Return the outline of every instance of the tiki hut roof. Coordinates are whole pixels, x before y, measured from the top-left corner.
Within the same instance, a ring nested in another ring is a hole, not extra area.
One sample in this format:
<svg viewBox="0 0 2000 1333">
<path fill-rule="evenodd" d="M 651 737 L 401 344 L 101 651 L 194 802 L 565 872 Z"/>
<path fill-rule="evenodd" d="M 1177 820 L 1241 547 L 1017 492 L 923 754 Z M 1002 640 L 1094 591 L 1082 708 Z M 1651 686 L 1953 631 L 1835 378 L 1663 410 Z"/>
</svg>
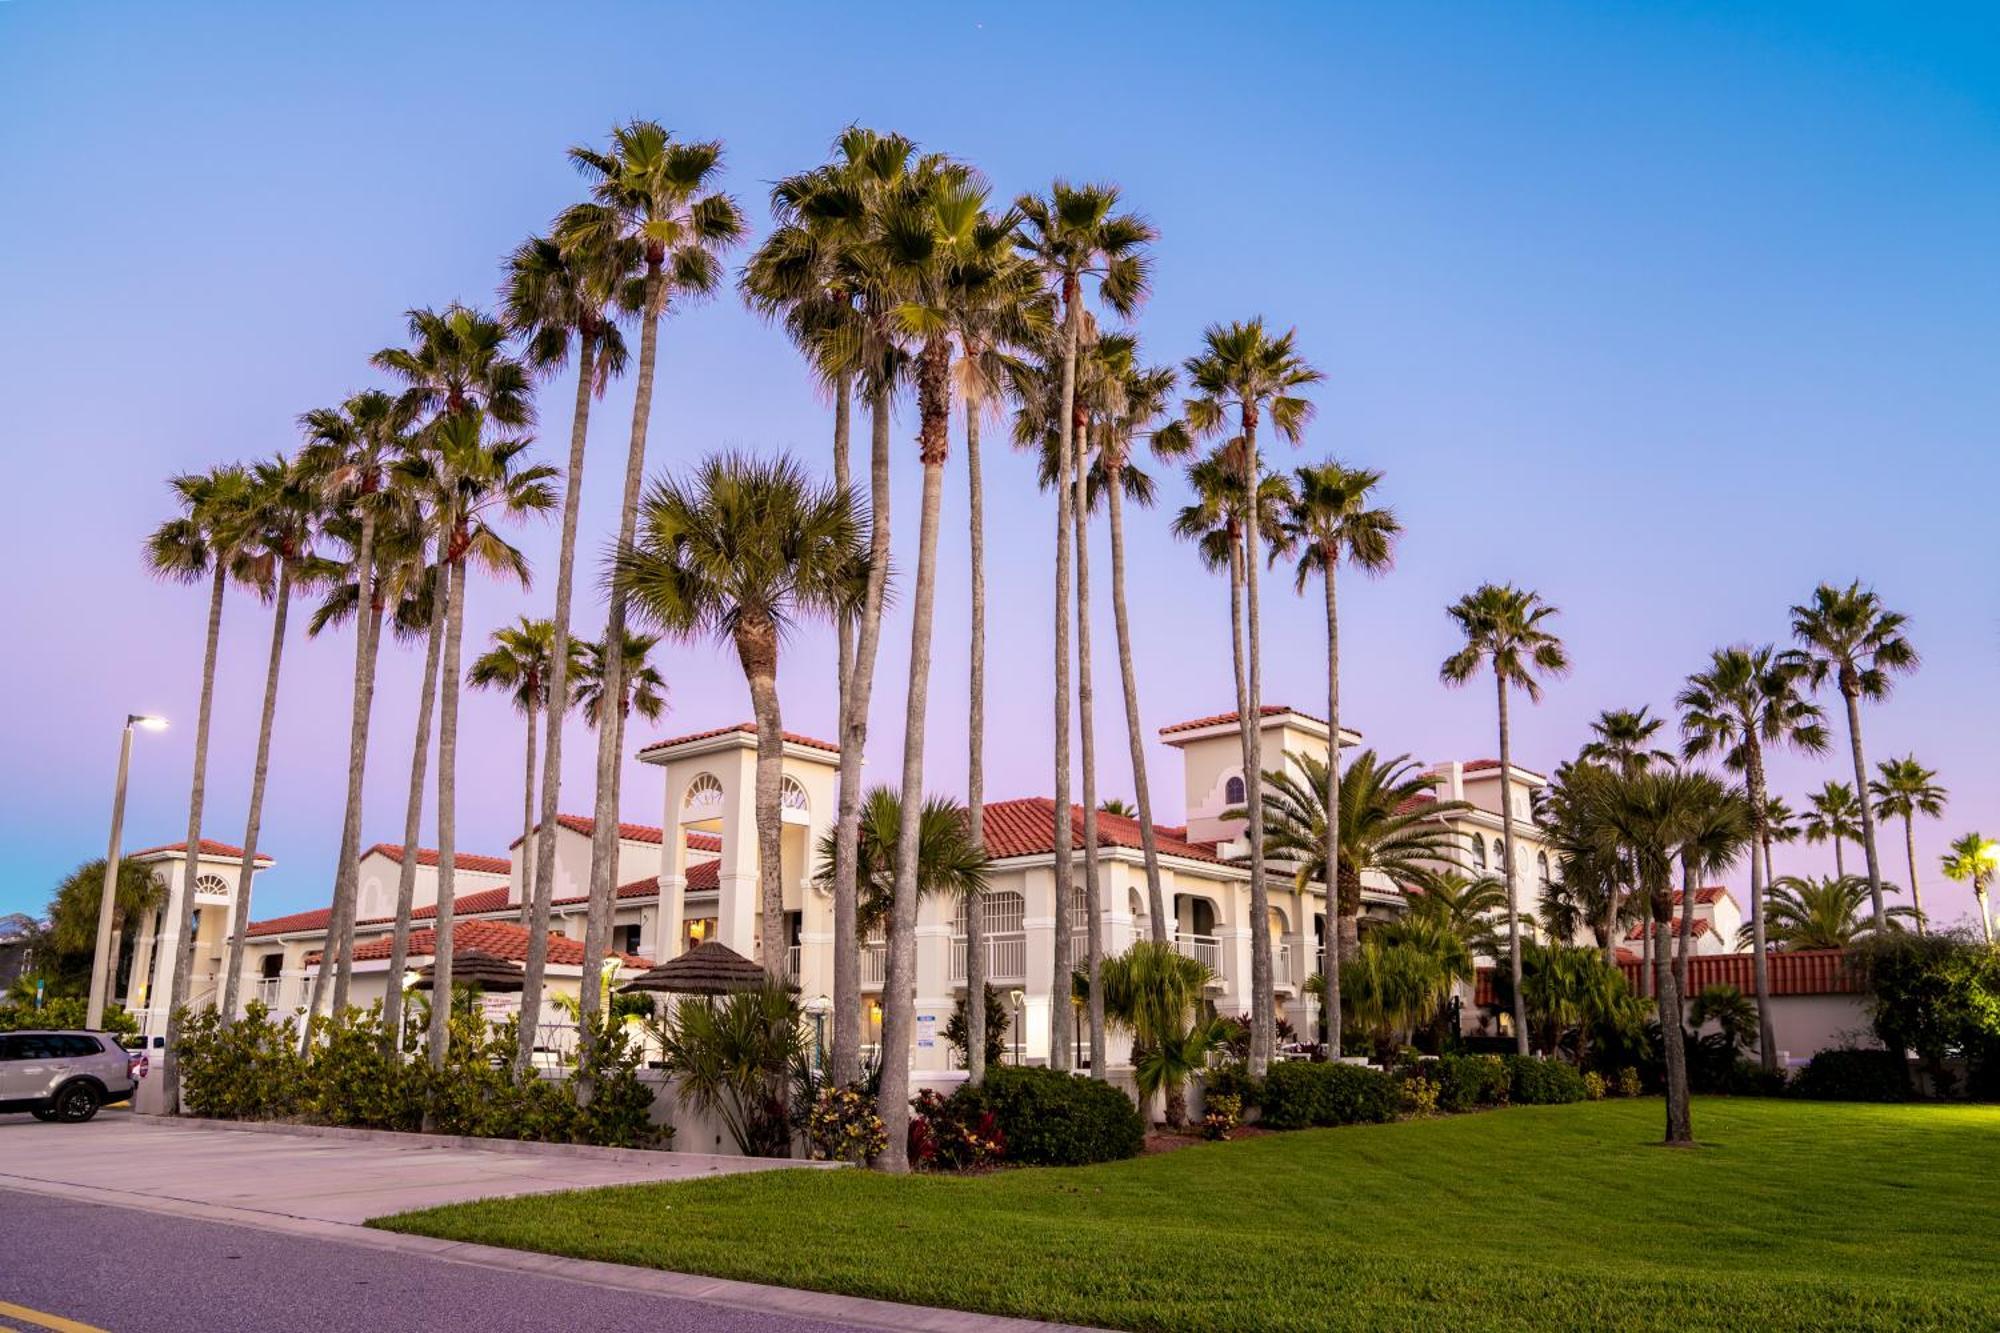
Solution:
<svg viewBox="0 0 2000 1333">
<path fill-rule="evenodd" d="M 754 988 L 765 983 L 768 978 L 763 968 L 716 940 L 706 940 L 687 952 L 654 967 L 620 989 L 624 992 L 660 992 L 680 994 L 719 995 Z"/>
<path fill-rule="evenodd" d="M 474 985 L 491 992 L 521 991 L 524 986 L 524 973 L 520 966 L 478 948 L 454 949 L 452 972 L 452 985 Z M 435 968 L 435 961 L 419 970 L 417 989 L 431 989 Z"/>
</svg>

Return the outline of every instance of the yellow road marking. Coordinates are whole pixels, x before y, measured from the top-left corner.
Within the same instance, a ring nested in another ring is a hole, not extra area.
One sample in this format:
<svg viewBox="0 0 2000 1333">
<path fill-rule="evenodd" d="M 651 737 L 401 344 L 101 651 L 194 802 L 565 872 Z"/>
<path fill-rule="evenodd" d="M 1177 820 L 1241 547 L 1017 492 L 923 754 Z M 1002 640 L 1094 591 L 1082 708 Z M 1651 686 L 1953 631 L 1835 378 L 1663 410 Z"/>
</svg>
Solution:
<svg viewBox="0 0 2000 1333">
<path fill-rule="evenodd" d="M 28 1308 L 0 1301 L 0 1316 L 24 1321 L 36 1328 L 50 1330 L 54 1333 L 107 1333 L 106 1330 L 61 1316 L 39 1312 Z"/>
</svg>

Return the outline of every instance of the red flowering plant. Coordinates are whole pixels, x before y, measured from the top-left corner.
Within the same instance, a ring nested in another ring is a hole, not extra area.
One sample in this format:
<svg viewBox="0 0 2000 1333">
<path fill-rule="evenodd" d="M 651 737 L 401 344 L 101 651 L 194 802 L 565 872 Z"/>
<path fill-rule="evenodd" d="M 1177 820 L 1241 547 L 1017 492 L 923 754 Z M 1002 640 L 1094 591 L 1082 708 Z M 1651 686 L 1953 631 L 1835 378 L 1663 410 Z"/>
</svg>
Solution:
<svg viewBox="0 0 2000 1333">
<path fill-rule="evenodd" d="M 947 1098 L 928 1088 L 913 1098 L 908 1144 L 909 1162 L 920 1169 L 947 1170 L 978 1169 L 996 1164 L 1005 1157 L 1005 1139 L 991 1110 L 972 1109 L 956 1098 Z"/>
</svg>

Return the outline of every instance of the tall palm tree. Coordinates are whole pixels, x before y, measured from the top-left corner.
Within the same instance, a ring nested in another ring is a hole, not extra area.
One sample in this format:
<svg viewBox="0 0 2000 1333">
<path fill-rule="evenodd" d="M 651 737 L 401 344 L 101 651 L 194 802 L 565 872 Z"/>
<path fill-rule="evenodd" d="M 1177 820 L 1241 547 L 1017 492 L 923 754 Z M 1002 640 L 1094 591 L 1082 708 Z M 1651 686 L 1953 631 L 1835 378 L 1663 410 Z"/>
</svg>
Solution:
<svg viewBox="0 0 2000 1333">
<path fill-rule="evenodd" d="M 1120 190 L 1110 183 L 1075 184 L 1057 179 L 1046 196 L 1027 194 L 1017 199 L 1020 250 L 1042 273 L 1046 289 L 1060 308 L 1061 371 L 1056 381 L 1057 488 L 1055 670 L 1055 887 L 1054 976 L 1070 976 L 1072 868 L 1069 843 L 1070 727 L 1069 607 L 1075 495 L 1072 463 L 1076 455 L 1077 369 L 1086 318 L 1084 282 L 1095 278 L 1099 297 L 1109 309 L 1123 317 L 1132 313 L 1147 293 L 1151 262 L 1146 250 L 1157 236 L 1153 227 L 1135 212 L 1119 212 Z M 1072 1063 L 1060 1005 L 1051 1005 L 1051 1065 L 1066 1069 Z M 1086 841 L 1094 834 L 1094 811 L 1086 804 Z M 1094 989 L 1093 1016 L 1101 1014 L 1101 988 Z M 1094 900 L 1098 885 L 1086 885 L 1087 898 Z M 1099 1043 L 1101 1023 L 1094 1023 L 1092 1040 Z M 1093 1072 L 1103 1077 L 1101 1057 Z"/>
<path fill-rule="evenodd" d="M 523 926 L 534 929 L 537 887 L 533 840 L 536 820 L 537 726 L 542 710 L 552 700 L 555 648 L 554 622 L 521 616 L 516 624 L 492 630 L 489 650 L 477 657 L 467 672 L 466 683 L 473 688 L 507 692 L 511 703 L 527 719 L 522 817 L 522 896 L 520 910 Z"/>
<path fill-rule="evenodd" d="M 2000 846 L 1976 831 L 1962 836 L 1951 844 L 1949 854 L 1943 858 L 1943 873 L 1954 882 L 1968 882 L 1973 892 L 1983 938 L 1989 946 L 1993 941 L 1992 921 L 1988 908 L 1988 889 L 1996 863 L 2000 865 Z"/>
<path fill-rule="evenodd" d="M 1659 765 L 1675 762 L 1670 752 L 1653 746 L 1653 739 L 1665 723 L 1662 719 L 1651 717 L 1648 705 L 1635 709 L 1606 709 L 1589 724 L 1593 737 L 1579 749 L 1578 758 L 1587 762 L 1606 765 L 1628 775 Z"/>
<path fill-rule="evenodd" d="M 1861 917 L 1862 908 L 1870 903 L 1870 891 L 1866 881 L 1858 876 L 1811 877 L 1785 876 L 1772 885 L 1766 938 L 1782 950 L 1844 949 L 1885 928 L 1893 929 L 1912 915 L 1909 908 L 1890 908 L 1885 918 Z M 1884 885 L 1885 893 L 1899 892 L 1897 885 Z"/>
<path fill-rule="evenodd" d="M 1324 377 L 1297 353 L 1295 329 L 1273 337 L 1260 318 L 1205 329 L 1202 351 L 1184 363 L 1192 394 L 1183 408 L 1190 434 L 1199 440 L 1234 430 L 1228 451 L 1238 470 L 1244 495 L 1258 494 L 1264 472 L 1258 445 L 1258 431 L 1266 417 L 1280 438 L 1296 446 L 1314 409 L 1301 392 Z M 1269 931 L 1261 789 L 1255 777 L 1262 773 L 1261 628 L 1258 558 L 1263 542 L 1260 508 L 1253 504 L 1244 510 L 1246 662 L 1243 705 L 1238 712 L 1249 822 L 1252 935 L 1252 1026 L 1249 1064 L 1254 1075 L 1263 1076 L 1275 1046 L 1275 1004 Z"/>
<path fill-rule="evenodd" d="M 720 141 L 679 142 L 657 122 L 636 119 L 613 129 L 607 150 L 573 145 L 568 156 L 589 183 L 593 203 L 573 206 L 557 221 L 556 238 L 561 246 L 605 254 L 636 253 L 644 268 L 626 287 L 625 303 L 640 319 L 640 341 L 627 461 L 619 512 L 617 550 L 633 545 L 657 366 L 660 321 L 672 305 L 713 294 L 722 281 L 721 253 L 740 239 L 746 227 L 737 202 L 714 186 L 723 166 Z M 594 818 L 582 969 L 585 976 L 597 976 L 608 951 L 615 884 L 623 728 L 615 723 L 599 728 L 595 776 Z M 626 631 L 627 592 L 615 583 L 609 593 L 605 637 L 607 682 L 616 692 Z M 598 1032 L 599 987 L 585 985 L 580 994 L 579 1033 L 586 1058 Z M 589 1095 L 588 1082 L 579 1080 L 579 1096 Z"/>
<path fill-rule="evenodd" d="M 1936 783 L 1937 771 L 1923 767 L 1912 754 L 1900 760 L 1892 759 L 1878 764 L 1879 778 L 1868 783 L 1877 818 L 1901 818 L 1905 825 L 1906 852 L 1915 926 L 1919 934 L 1925 933 L 1927 923 L 1922 905 L 1913 828 L 1916 815 L 1939 818 L 1948 798 L 1947 790 Z"/>
<path fill-rule="evenodd" d="M 1499 879 L 1491 876 L 1472 877 L 1455 870 L 1434 871 L 1418 893 L 1410 894 L 1407 914 L 1416 917 L 1433 917 L 1464 940 L 1474 952 L 1488 956 L 1497 956 L 1499 945 L 1492 926 L 1492 918 L 1504 909 L 1506 894 Z"/>
<path fill-rule="evenodd" d="M 310 410 L 299 419 L 306 438 L 298 461 L 318 481 L 324 502 L 331 508 L 324 528 L 350 548 L 355 608 L 367 611 L 356 615 L 355 661 L 350 713 L 348 767 L 341 840 L 335 864 L 333 904 L 335 914 L 351 915 L 356 892 L 367 750 L 379 646 L 377 639 L 380 606 L 376 545 L 377 533 L 389 510 L 400 498 L 388 489 L 389 468 L 409 447 L 410 410 L 396 397 L 379 389 L 350 395 L 339 407 Z M 352 931 L 336 932 L 330 920 L 328 941 Z"/>
<path fill-rule="evenodd" d="M 1846 707 L 1856 791 L 1866 793 L 1868 778 L 1861 729 L 1860 702 L 1885 700 L 1897 674 L 1915 670 L 1919 656 L 1905 635 L 1908 616 L 1885 609 L 1878 595 L 1857 581 L 1842 589 L 1821 583 L 1808 602 L 1791 608 L 1793 633 L 1801 646 L 1790 654 L 1815 689 L 1833 679 Z M 1883 887 L 1875 830 L 1875 811 L 1865 797 L 1859 803 L 1861 834 L 1872 904 L 1879 919 L 1884 914 Z"/>
<path fill-rule="evenodd" d="M 1587 788 L 1611 773 L 1624 770 L 1581 757 L 1557 765 L 1549 784 L 1536 795 L 1536 814 L 1545 840 L 1558 859 L 1563 888 L 1578 910 L 1584 910 L 1606 964 L 1615 966 L 1617 945 L 1625 927 L 1642 918 L 1634 915 L 1639 905 L 1625 890 L 1636 886 L 1630 856 L 1620 849 L 1607 853 L 1600 844 Z"/>
<path fill-rule="evenodd" d="M 1683 874 L 1678 919 L 1672 922 L 1679 934 L 1672 965 L 1680 995 L 1687 996 L 1687 962 L 1693 947 L 1694 907 L 1698 891 L 1704 883 L 1725 873 L 1744 852 L 1755 847 L 1755 826 L 1750 801 L 1742 791 L 1727 786 L 1710 774 L 1691 773 L 1687 805 L 1681 825 L 1677 854 Z"/>
<path fill-rule="evenodd" d="M 785 980 L 788 956 L 783 899 L 781 794 L 784 739 L 776 677 L 782 637 L 802 622 L 850 618 L 859 608 L 867 578 L 867 519 L 848 492 L 814 481 L 795 461 L 726 454 L 707 458 L 686 478 L 656 481 L 643 503 L 637 542 L 618 554 L 613 581 L 626 592 L 637 617 L 683 639 L 714 638 L 733 645 L 749 689 L 757 728 L 755 793 L 763 962 L 774 981 Z"/>
<path fill-rule="evenodd" d="M 1195 544 L 1197 555 L 1207 569 L 1225 571 L 1229 580 L 1232 653 L 1237 711 L 1247 710 L 1242 599 L 1246 560 L 1244 487 L 1225 447 L 1187 466 L 1185 477 L 1197 499 L 1180 510 L 1172 524 L 1173 535 Z M 1284 475 L 1268 475 L 1258 486 L 1260 531 L 1280 534 L 1283 515 L 1291 497 L 1290 481 Z"/>
<path fill-rule="evenodd" d="M 1807 797 L 1811 810 L 1804 819 L 1803 834 L 1808 843 L 1832 842 L 1835 854 L 1837 877 L 1845 877 L 1844 846 L 1847 841 L 1860 842 L 1859 802 L 1852 786 L 1829 780 Z"/>
<path fill-rule="evenodd" d="M 1813 754 L 1823 753 L 1829 743 L 1822 713 L 1802 692 L 1799 670 L 1770 646 L 1738 646 L 1715 649 L 1707 668 L 1690 676 L 1676 701 L 1682 713 L 1683 753 L 1689 758 L 1718 753 L 1728 768 L 1744 776 L 1753 826 L 1761 840 L 1771 813 L 1764 756 L 1766 745 Z M 1754 851 L 1750 863 L 1751 930 L 1760 1058 L 1766 1070 L 1776 1071 L 1777 1052 L 1772 1024 L 1764 922 L 1764 897 L 1770 869 Z M 1684 904 L 1684 915 L 1692 916 L 1692 900 Z"/>
<path fill-rule="evenodd" d="M 523 462 L 527 439 L 489 437 L 484 413 L 474 408 L 441 415 L 425 431 L 424 452 L 406 466 L 413 483 L 431 490 L 437 522 L 439 577 L 443 593 L 437 779 L 438 900 L 434 926 L 434 986 L 437 994 L 449 994 L 455 890 L 456 773 L 465 583 L 473 565 L 511 574 L 527 584 L 526 559 L 497 533 L 496 522 L 552 511 L 556 505 L 553 468 Z M 428 1052 L 433 1069 L 441 1069 L 447 1052 L 448 1005 L 432 1006 Z"/>
<path fill-rule="evenodd" d="M 1482 664 L 1490 665 L 1497 690 L 1503 861 L 1503 877 L 1507 885 L 1510 970 L 1514 1000 L 1514 1022 L 1518 1054 L 1528 1054 L 1525 1015 L 1521 1001 L 1518 889 L 1516 870 L 1509 706 L 1511 692 L 1517 688 L 1533 703 L 1541 699 L 1541 676 L 1560 677 L 1571 665 L 1563 643 L 1546 625 L 1558 611 L 1531 590 L 1487 583 L 1446 609 L 1465 639 L 1465 645 L 1444 661 L 1439 672 L 1446 685 L 1461 686 L 1473 679 Z"/>
<path fill-rule="evenodd" d="M 930 796 L 920 806 L 918 835 L 920 896 L 964 900 L 969 907 L 986 886 L 991 860 L 984 848 L 972 843 L 966 809 L 946 797 Z M 903 825 L 900 792 L 888 786 L 876 786 L 865 796 L 858 862 L 862 889 L 859 916 L 863 934 L 887 929 L 895 890 L 895 859 Z M 831 886 L 833 829 L 822 834 L 818 849 L 816 882 L 826 888 Z"/>
<path fill-rule="evenodd" d="M 178 1107 L 178 1073 L 173 1056 L 179 1032 L 179 1016 L 186 1003 L 188 984 L 186 961 L 193 921 L 194 888 L 205 798 L 207 755 L 224 596 L 228 581 L 248 576 L 241 556 L 250 532 L 246 520 L 254 487 L 248 470 L 229 464 L 198 474 L 180 474 L 168 480 L 179 512 L 150 533 L 143 552 L 146 566 L 156 577 L 185 584 L 208 580 L 210 590 L 189 802 L 189 817 L 183 875 L 169 890 L 168 931 L 160 956 L 169 970 L 168 1046 L 162 1074 L 166 1105 Z"/>
<path fill-rule="evenodd" d="M 241 860 L 229 934 L 220 1011 L 226 1023 L 235 1019 L 269 763 L 282 657 L 293 587 L 310 586 L 327 575 L 312 549 L 322 511 L 317 479 L 293 461 L 282 458 L 257 463 L 253 469 L 253 492 L 246 517 L 252 533 L 246 554 L 256 569 L 259 593 L 268 592 L 273 603 L 272 633 Z"/>
<path fill-rule="evenodd" d="M 1385 573 L 1393 564 L 1393 545 L 1403 528 L 1391 509 L 1374 504 L 1374 493 L 1383 478 L 1379 471 L 1350 468 L 1332 461 L 1295 470 L 1294 499 L 1285 516 L 1281 541 L 1299 550 L 1295 586 L 1301 595 L 1315 572 L 1320 576 L 1324 587 L 1327 636 L 1328 780 L 1334 791 L 1331 805 L 1339 808 L 1340 760 L 1338 569 L 1344 561 L 1369 576 Z M 1324 996 L 1332 1057 L 1341 1056 L 1340 956 L 1337 948 L 1324 963 Z M 1334 865 L 1336 880 L 1339 873 L 1335 828 L 1328 826 L 1324 865 Z M 1341 922 L 1336 937 L 1342 950 L 1348 947 L 1344 902 L 1335 911 Z"/>
<path fill-rule="evenodd" d="M 646 722 L 656 722 L 667 710 L 668 685 L 663 675 L 648 659 L 662 636 L 628 630 L 625 635 L 615 714 L 621 725 L 636 711 Z M 569 705 L 583 715 L 588 726 L 596 729 L 611 710 L 606 664 L 609 655 L 604 640 L 579 640 Z"/>
<path fill-rule="evenodd" d="M 567 245 L 550 237 L 530 236 L 509 256 L 499 298 L 504 319 L 524 344 L 525 359 L 532 372 L 547 379 L 565 369 L 574 346 L 577 376 L 566 471 L 546 697 L 560 700 L 569 698 L 573 662 L 571 626 L 576 548 L 589 420 L 593 399 L 601 399 L 611 378 L 623 373 L 629 356 L 617 320 L 642 256 L 629 244 L 595 244 L 589 237 L 572 234 Z M 539 835 L 522 847 L 524 921 L 530 931 L 524 968 L 521 1013 L 541 1013 L 553 886 L 566 708 L 551 709 L 542 746 L 542 779 L 538 815 Z M 520 1024 L 516 1064 L 525 1069 L 532 1057 L 535 1023 Z"/>
<path fill-rule="evenodd" d="M 1775 880 L 1772 851 L 1774 843 L 1790 843 L 1798 840 L 1803 835 L 1800 817 L 1782 796 L 1767 796 L 1760 834 L 1764 865 L 1764 881 L 1767 885 Z"/>
</svg>

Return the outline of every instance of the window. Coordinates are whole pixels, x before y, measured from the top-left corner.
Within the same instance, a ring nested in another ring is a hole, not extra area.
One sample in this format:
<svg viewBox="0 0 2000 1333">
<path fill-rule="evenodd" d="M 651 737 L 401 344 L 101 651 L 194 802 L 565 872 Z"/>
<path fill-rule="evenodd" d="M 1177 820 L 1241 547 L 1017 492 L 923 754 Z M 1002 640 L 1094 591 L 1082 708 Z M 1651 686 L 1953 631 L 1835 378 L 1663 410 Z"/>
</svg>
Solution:
<svg viewBox="0 0 2000 1333">
<path fill-rule="evenodd" d="M 642 926 L 638 923 L 632 923 L 614 927 L 614 949 L 619 952 L 630 954 L 639 954 Z"/>
<path fill-rule="evenodd" d="M 55 1056 L 59 1058 L 81 1058 L 94 1056 L 104 1053 L 98 1039 L 82 1035 L 64 1034 L 50 1037 L 45 1039 L 52 1048 Z"/>
<path fill-rule="evenodd" d="M 1071 900 L 1071 917 L 1073 929 L 1079 931 L 1088 930 L 1090 915 L 1087 892 L 1080 884 L 1072 887 Z"/>
<path fill-rule="evenodd" d="M 802 785 L 789 775 L 782 779 L 780 796 L 782 809 L 809 812 L 809 803 L 807 795 Z"/>
<path fill-rule="evenodd" d="M 1246 800 L 1246 789 L 1244 781 L 1241 776 L 1230 776 L 1225 785 L 1225 800 L 1232 806 L 1243 804 Z"/>
<path fill-rule="evenodd" d="M 1012 891 L 990 891 L 982 897 L 982 924 L 984 932 L 989 935 L 1022 931 L 1024 927 L 1025 901 L 1020 893 Z M 965 901 L 961 897 L 953 921 L 953 934 L 964 935 L 968 933 L 968 915 Z"/>
<path fill-rule="evenodd" d="M 725 799 L 722 783 L 712 774 L 705 772 L 697 775 L 691 782 L 683 799 L 683 808 L 687 811 L 719 811 Z"/>
<path fill-rule="evenodd" d="M 1550 884 L 1551 878 L 1550 863 L 1546 851 L 1537 853 L 1537 866 L 1540 884 L 1545 890 Z"/>
<path fill-rule="evenodd" d="M 1488 863 L 1484 841 L 1479 835 L 1473 834 L 1470 840 L 1473 867 L 1476 872 L 1485 872 L 1488 868 Z"/>
<path fill-rule="evenodd" d="M 229 895 L 229 888 L 225 880 L 214 874 L 203 874 L 195 880 L 195 890 L 198 895 L 220 896 L 225 897 Z"/>
<path fill-rule="evenodd" d="M 1503 840 L 1495 836 L 1491 841 L 1491 852 L 1493 866 L 1504 873 L 1507 868 Z"/>
<path fill-rule="evenodd" d="M 274 979 L 281 976 L 283 965 L 283 955 L 279 953 L 272 953 L 264 956 L 260 961 L 260 976 L 265 979 Z"/>
</svg>

